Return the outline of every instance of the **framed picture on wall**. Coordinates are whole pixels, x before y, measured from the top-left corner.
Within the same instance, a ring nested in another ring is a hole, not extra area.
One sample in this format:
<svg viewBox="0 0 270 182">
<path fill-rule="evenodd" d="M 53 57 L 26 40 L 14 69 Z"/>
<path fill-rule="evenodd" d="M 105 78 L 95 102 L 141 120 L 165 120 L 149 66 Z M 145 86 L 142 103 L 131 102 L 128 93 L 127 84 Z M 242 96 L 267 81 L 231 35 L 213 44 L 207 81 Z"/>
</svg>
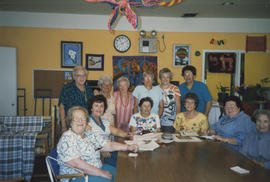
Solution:
<svg viewBox="0 0 270 182">
<path fill-rule="evenodd" d="M 103 71 L 104 69 L 104 55 L 102 54 L 86 54 L 86 69 L 88 70 L 92 70 Z"/>
<path fill-rule="evenodd" d="M 61 42 L 61 67 L 64 68 L 72 68 L 76 66 L 81 66 L 82 64 L 82 46 L 83 46 L 82 42 L 63 41 L 62 41 Z"/>
<path fill-rule="evenodd" d="M 173 50 L 173 66 L 176 67 L 181 67 L 187 65 L 191 64 L 190 63 L 190 45 L 174 45 Z"/>
<path fill-rule="evenodd" d="M 205 63 L 207 63 L 208 70 L 209 72 L 218 73 L 233 73 L 235 72 L 236 60 L 236 53 L 232 52 L 210 52 L 205 54 Z"/>
</svg>

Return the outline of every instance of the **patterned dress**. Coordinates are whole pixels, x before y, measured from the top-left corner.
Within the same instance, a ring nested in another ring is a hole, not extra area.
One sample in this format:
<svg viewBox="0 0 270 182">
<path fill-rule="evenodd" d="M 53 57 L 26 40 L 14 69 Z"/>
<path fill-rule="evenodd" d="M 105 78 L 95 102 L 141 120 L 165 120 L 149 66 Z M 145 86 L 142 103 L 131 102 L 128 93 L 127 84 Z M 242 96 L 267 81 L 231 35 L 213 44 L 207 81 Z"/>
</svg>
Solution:
<svg viewBox="0 0 270 182">
<path fill-rule="evenodd" d="M 127 99 L 121 98 L 120 92 L 118 91 L 116 92 L 114 92 L 115 104 L 116 114 L 116 118 L 115 125 L 116 127 L 125 131 L 128 132 L 129 130 L 128 126 L 129 124 L 130 119 L 133 113 L 134 103 L 134 98 L 131 93 L 128 93 L 128 97 Z"/>
<path fill-rule="evenodd" d="M 113 96 L 110 96 L 109 100 L 107 97 L 107 105 L 108 105 L 107 109 L 104 114 L 103 117 L 110 122 L 110 123 L 113 127 L 115 125 L 114 116 L 116 114 L 115 109 L 115 100 Z"/>
<path fill-rule="evenodd" d="M 133 114 L 130 120 L 130 122 L 129 126 L 135 127 L 136 129 L 136 133 L 140 133 L 143 130 L 151 130 L 149 131 L 156 132 L 160 127 L 160 120 L 158 115 L 154 113 L 152 113 L 146 118 L 140 115 L 142 114 L 139 113 L 135 113 L 137 114 Z"/>
</svg>

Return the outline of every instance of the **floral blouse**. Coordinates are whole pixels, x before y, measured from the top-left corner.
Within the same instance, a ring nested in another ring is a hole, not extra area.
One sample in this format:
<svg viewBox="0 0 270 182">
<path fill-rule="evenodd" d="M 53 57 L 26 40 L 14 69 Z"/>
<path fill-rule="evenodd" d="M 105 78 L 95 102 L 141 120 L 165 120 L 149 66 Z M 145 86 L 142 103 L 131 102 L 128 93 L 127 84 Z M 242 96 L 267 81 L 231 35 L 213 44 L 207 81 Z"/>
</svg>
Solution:
<svg viewBox="0 0 270 182">
<path fill-rule="evenodd" d="M 143 130 L 149 130 L 155 132 L 160 128 L 160 120 L 158 115 L 154 113 L 151 113 L 149 117 L 145 118 L 139 113 L 135 113 L 137 114 L 133 114 L 130 120 L 129 127 L 131 126 L 136 128 L 137 131 L 135 132 L 137 133 L 141 132 Z"/>
<path fill-rule="evenodd" d="M 69 130 L 64 133 L 63 134 L 57 146 L 58 160 L 61 162 L 58 162 L 60 167 L 60 174 L 67 174 L 78 173 L 78 171 L 62 163 L 63 162 L 67 162 L 71 160 L 79 157 L 86 162 L 91 165 L 95 167 L 100 168 L 102 167 L 102 163 L 100 159 L 99 150 L 97 152 L 96 150 L 103 147 L 106 143 L 106 141 L 99 135 L 87 130 L 85 130 L 85 137 L 83 138 L 80 136 L 76 134 L 69 129 Z M 63 179 L 65 180 L 60 180 L 63 181 L 67 181 L 70 179 Z"/>
<path fill-rule="evenodd" d="M 198 115 L 191 119 L 186 119 L 184 115 L 184 112 L 177 114 L 176 119 L 174 123 L 174 128 L 178 131 L 192 132 L 201 133 L 205 132 L 209 127 L 209 124 L 206 116 L 203 114 L 199 112 L 198 111 Z"/>
</svg>

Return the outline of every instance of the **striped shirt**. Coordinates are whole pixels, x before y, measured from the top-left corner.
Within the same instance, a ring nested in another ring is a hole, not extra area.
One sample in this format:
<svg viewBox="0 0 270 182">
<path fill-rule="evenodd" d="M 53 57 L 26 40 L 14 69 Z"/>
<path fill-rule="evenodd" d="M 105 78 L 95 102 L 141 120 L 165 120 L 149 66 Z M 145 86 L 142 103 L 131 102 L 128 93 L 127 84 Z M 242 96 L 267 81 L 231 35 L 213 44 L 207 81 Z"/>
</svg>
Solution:
<svg viewBox="0 0 270 182">
<path fill-rule="evenodd" d="M 124 97 L 121 97 L 120 93 L 121 92 L 117 91 L 115 92 L 114 93 L 115 102 L 116 116 L 116 127 L 125 131 L 128 132 L 129 130 L 128 126 L 129 124 L 130 119 L 133 113 L 134 103 L 134 98 L 131 93 L 128 93 L 128 98 Z"/>
</svg>

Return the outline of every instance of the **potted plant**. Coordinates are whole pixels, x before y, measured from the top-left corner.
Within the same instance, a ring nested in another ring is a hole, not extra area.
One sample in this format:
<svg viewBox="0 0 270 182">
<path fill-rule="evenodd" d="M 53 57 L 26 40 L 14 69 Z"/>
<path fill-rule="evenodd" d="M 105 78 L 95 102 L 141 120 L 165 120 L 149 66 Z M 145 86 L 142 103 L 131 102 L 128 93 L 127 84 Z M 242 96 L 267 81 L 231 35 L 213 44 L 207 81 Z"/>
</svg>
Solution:
<svg viewBox="0 0 270 182">
<path fill-rule="evenodd" d="M 218 94 L 218 102 L 223 105 L 224 103 L 225 98 L 228 96 L 229 89 L 230 88 L 226 86 L 222 86 L 220 82 L 220 84 L 221 85 L 217 86 Z"/>
</svg>

